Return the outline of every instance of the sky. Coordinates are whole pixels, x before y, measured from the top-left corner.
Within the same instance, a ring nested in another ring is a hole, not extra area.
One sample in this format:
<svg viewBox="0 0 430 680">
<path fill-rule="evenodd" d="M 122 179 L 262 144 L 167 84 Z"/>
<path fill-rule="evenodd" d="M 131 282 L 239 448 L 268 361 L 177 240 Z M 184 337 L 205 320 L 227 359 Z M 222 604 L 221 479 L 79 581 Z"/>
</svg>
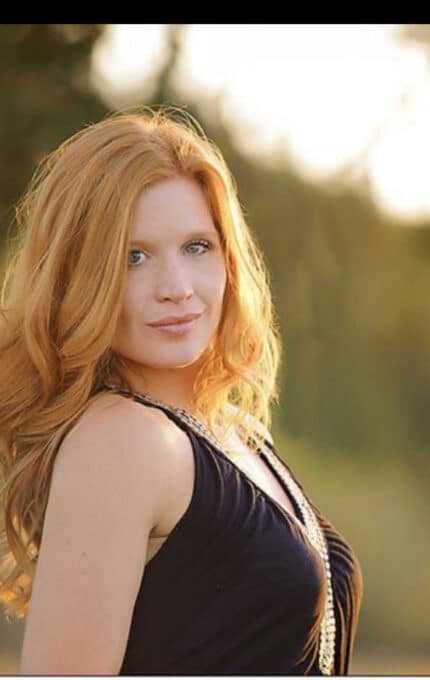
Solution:
<svg viewBox="0 0 430 680">
<path fill-rule="evenodd" d="M 430 216 L 430 65 L 421 46 L 397 39 L 401 25 L 189 24 L 185 28 L 183 50 L 175 76 L 175 84 L 183 97 L 221 94 L 223 118 L 233 130 L 238 144 L 245 153 L 283 153 L 291 159 L 300 174 L 313 180 L 328 178 L 343 167 L 352 163 L 369 177 L 373 196 L 380 209 L 390 217 L 408 221 L 411 225 Z M 113 105 L 122 101 L 130 87 L 143 83 L 149 91 L 163 60 L 166 28 L 164 24 L 109 24 L 93 55 L 94 80 Z M 352 173 L 351 182 L 359 175 Z"/>
</svg>

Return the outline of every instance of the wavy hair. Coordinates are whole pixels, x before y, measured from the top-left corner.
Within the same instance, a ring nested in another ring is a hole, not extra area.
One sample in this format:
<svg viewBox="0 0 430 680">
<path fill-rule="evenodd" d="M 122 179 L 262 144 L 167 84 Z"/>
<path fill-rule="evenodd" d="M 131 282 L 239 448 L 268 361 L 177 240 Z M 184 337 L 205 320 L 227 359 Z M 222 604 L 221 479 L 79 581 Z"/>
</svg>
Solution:
<svg viewBox="0 0 430 680">
<path fill-rule="evenodd" d="M 132 390 L 122 371 L 124 364 L 111 348 L 126 280 L 130 233 L 137 200 L 142 190 L 156 182 L 182 175 L 197 181 L 203 191 L 221 239 L 228 278 L 216 340 L 209 346 L 194 385 L 193 411 L 204 415 L 213 435 L 215 423 L 220 416 L 234 426 L 245 422 L 245 435 L 256 434 L 271 425 L 270 403 L 278 400 L 277 376 L 281 355 L 281 340 L 271 297 L 267 266 L 244 216 L 237 193 L 237 185 L 217 145 L 209 140 L 195 119 L 175 106 L 116 112 L 72 135 L 41 161 L 16 207 L 17 239 L 8 260 L 1 293 L 0 342 L 0 454 L 2 523 L 1 527 L 0 600 L 6 608 L 6 617 L 23 618 L 28 611 L 55 456 L 64 437 L 92 401 L 109 385 Z"/>
</svg>

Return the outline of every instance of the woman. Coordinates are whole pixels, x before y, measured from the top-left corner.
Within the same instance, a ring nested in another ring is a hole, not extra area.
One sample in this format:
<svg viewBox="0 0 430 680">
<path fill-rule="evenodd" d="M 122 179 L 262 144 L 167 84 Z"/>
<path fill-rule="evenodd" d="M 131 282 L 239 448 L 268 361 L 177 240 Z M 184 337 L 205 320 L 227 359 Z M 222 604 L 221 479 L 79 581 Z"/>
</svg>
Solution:
<svg viewBox="0 0 430 680">
<path fill-rule="evenodd" d="M 186 117 L 176 117 L 162 108 L 114 115 L 75 134 L 42 162 L 18 208 L 21 227 L 19 245 L 5 283 L 0 358 L 0 425 L 4 481 L 4 555 L 0 596 L 10 615 L 27 617 L 20 669 L 21 674 L 145 675 L 222 674 L 348 674 L 362 594 L 361 568 L 350 547 L 308 497 L 288 466 L 281 461 L 269 432 L 270 402 L 277 398 L 276 379 L 282 351 L 263 259 L 242 213 L 234 180 L 218 148 Z"/>
</svg>

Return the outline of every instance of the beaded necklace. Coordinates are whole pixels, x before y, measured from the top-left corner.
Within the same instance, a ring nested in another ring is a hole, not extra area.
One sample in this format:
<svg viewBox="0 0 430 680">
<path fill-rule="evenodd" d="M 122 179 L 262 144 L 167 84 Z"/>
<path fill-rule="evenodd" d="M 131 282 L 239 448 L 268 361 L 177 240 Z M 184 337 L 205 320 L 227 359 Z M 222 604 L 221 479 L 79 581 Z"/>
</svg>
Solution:
<svg viewBox="0 0 430 680">
<path fill-rule="evenodd" d="M 319 554 L 324 563 L 327 586 L 327 596 L 321 624 L 318 660 L 320 670 L 323 675 L 332 675 L 334 665 L 336 628 L 331 571 L 327 544 L 322 530 L 315 514 L 300 488 L 274 453 L 267 445 L 263 444 L 260 451 L 269 463 L 276 471 L 285 484 L 300 509 L 304 521 L 304 525 L 292 513 L 270 496 L 271 500 L 294 520 L 306 534 L 310 542 Z M 225 455 L 231 460 L 218 440 L 193 413 L 181 408 L 175 407 L 163 401 L 142 393 L 110 386 L 108 388 L 124 394 L 134 395 L 166 409 L 176 414 L 180 420 L 190 426 L 193 430 Z M 238 469 L 249 479 L 248 475 L 239 467 Z M 232 461 L 232 465 L 238 466 Z M 258 484 L 253 483 L 259 488 Z"/>
</svg>

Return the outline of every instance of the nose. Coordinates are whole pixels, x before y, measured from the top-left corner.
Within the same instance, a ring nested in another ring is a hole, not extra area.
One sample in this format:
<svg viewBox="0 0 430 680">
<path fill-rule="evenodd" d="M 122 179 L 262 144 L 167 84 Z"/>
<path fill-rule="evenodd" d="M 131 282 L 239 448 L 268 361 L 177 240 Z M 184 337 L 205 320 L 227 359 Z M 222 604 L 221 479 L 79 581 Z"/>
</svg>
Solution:
<svg viewBox="0 0 430 680">
<path fill-rule="evenodd" d="M 160 265 L 158 269 L 155 287 L 157 300 L 161 301 L 169 299 L 177 303 L 192 296 L 193 292 L 190 275 L 186 271 L 186 267 L 175 259 L 171 258 Z"/>
</svg>

